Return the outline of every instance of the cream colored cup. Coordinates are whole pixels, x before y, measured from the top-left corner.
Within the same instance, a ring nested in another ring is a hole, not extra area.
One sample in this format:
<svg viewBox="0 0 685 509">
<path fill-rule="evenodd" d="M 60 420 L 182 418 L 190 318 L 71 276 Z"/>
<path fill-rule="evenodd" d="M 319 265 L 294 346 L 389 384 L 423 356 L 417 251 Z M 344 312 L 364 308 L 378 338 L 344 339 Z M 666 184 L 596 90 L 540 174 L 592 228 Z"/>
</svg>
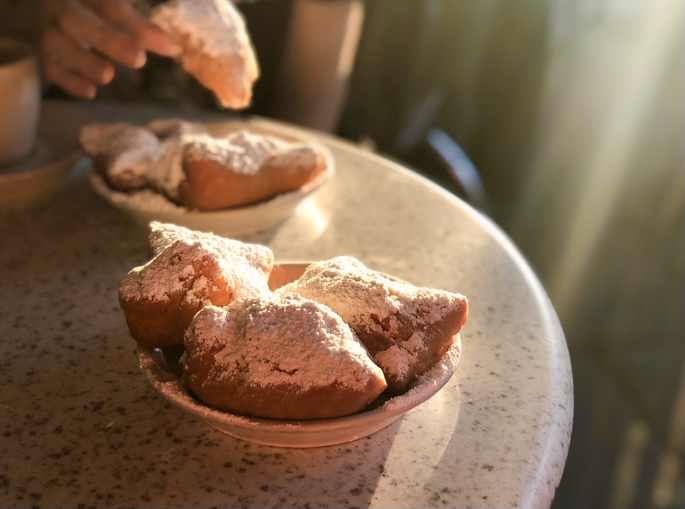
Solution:
<svg viewBox="0 0 685 509">
<path fill-rule="evenodd" d="M 0 37 L 0 168 L 19 162 L 30 154 L 35 142 L 37 128 L 40 111 L 40 80 L 37 57 L 30 45 L 13 38 Z"/>
</svg>

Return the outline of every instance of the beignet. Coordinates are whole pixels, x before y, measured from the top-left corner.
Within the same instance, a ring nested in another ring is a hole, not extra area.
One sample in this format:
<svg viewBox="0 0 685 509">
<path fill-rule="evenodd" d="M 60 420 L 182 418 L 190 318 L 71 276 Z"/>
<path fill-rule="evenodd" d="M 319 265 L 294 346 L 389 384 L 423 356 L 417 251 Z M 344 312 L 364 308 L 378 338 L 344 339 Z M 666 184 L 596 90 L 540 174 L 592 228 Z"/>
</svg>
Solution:
<svg viewBox="0 0 685 509">
<path fill-rule="evenodd" d="M 85 153 L 93 158 L 95 170 L 103 176 L 110 187 L 119 191 L 130 192 L 150 188 L 177 205 L 196 210 L 218 210 L 260 203 L 283 193 L 305 188 L 323 176 L 330 163 L 321 147 L 314 143 L 293 140 L 262 131 L 258 127 L 238 129 L 224 136 L 210 135 L 203 124 L 173 119 L 155 120 L 144 126 L 122 123 L 85 125 L 80 131 L 80 146 Z"/>
<path fill-rule="evenodd" d="M 278 294 L 297 293 L 307 298 L 326 305 L 339 315 L 356 333 L 369 351 L 375 362 L 382 368 L 391 393 L 400 394 L 421 374 L 434 365 L 452 344 L 468 315 L 468 300 L 462 295 L 434 289 L 417 287 L 408 283 L 394 280 L 368 268 L 355 258 L 342 256 L 333 259 L 311 264 L 299 279 L 277 290 Z"/>
<path fill-rule="evenodd" d="M 130 191 L 144 188 L 148 183 L 147 171 L 150 164 L 160 157 L 163 149 L 158 138 L 146 128 L 122 122 L 107 124 L 93 124 L 85 125 L 80 131 L 78 140 L 81 149 L 88 155 L 92 157 L 95 171 L 102 175 L 112 188 L 123 191 Z"/>
<path fill-rule="evenodd" d="M 218 252 L 200 243 L 189 243 L 179 240 L 171 245 L 148 263 L 130 271 L 120 286 L 119 298 L 131 336 L 138 342 L 150 348 L 168 346 L 181 343 L 185 330 L 196 313 L 207 304 L 227 305 L 232 300 L 234 284 L 229 270 L 223 262 Z"/>
<path fill-rule="evenodd" d="M 175 201 L 186 207 L 204 210 L 218 210 L 257 203 L 279 194 L 301 188 L 325 171 L 326 161 L 322 153 L 310 144 L 290 142 L 266 135 L 260 135 L 242 131 L 222 140 L 205 135 L 185 138 L 181 161 L 184 176 L 179 183 Z"/>
<path fill-rule="evenodd" d="M 267 247 L 247 244 L 200 232 L 194 232 L 177 226 L 153 223 L 150 240 L 155 256 L 149 262 L 130 271 L 120 286 L 119 299 L 131 336 L 138 342 L 150 348 L 176 345 L 182 343 L 184 333 L 196 313 L 206 305 L 224 306 L 241 297 L 260 297 L 271 293 L 268 287 L 268 275 L 273 265 L 273 255 Z"/>
<path fill-rule="evenodd" d="M 229 0 L 172 0 L 154 7 L 149 19 L 170 35 L 180 46 L 182 51 L 176 58 L 182 67 L 199 82 L 214 93 L 222 106 L 237 109 L 248 107 L 251 101 L 253 84 L 259 76 L 259 65 L 242 16 Z"/>
<path fill-rule="evenodd" d="M 386 388 L 382 371 L 373 363 L 364 347 L 350 328 L 327 307 L 294 294 L 259 299 L 255 298 L 241 299 L 224 308 L 209 306 L 199 312 L 188 329 L 184 340 L 185 352 L 183 381 L 206 404 L 238 414 L 265 418 L 298 420 L 336 417 L 353 413 L 362 409 Z"/>
<path fill-rule="evenodd" d="M 210 246 L 215 249 L 232 264 L 240 270 L 243 281 L 242 286 L 247 287 L 249 292 L 255 291 L 254 295 L 247 293 L 239 296 L 257 296 L 269 291 L 267 282 L 274 265 L 274 256 L 271 249 L 263 245 L 244 242 L 219 236 L 211 233 L 192 230 L 181 226 L 153 221 L 150 225 L 149 241 L 153 252 L 157 254 L 176 241 L 183 240 L 190 242 L 200 242 Z"/>
</svg>

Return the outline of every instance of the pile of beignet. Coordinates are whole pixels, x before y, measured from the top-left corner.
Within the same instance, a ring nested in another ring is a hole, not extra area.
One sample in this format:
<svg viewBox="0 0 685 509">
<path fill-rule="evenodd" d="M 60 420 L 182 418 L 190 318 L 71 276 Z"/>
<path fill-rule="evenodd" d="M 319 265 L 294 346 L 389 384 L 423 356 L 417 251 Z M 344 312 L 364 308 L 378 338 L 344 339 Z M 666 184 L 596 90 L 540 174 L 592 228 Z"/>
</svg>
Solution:
<svg viewBox="0 0 685 509">
<path fill-rule="evenodd" d="M 121 284 L 119 298 L 132 338 L 145 348 L 183 346 L 182 380 L 191 393 L 207 405 L 241 415 L 275 419 L 298 420 L 338 417 L 358 412 L 381 395 L 402 394 L 422 374 L 435 365 L 454 342 L 468 315 L 468 301 L 463 295 L 416 286 L 389 278 L 368 268 L 352 257 L 342 256 L 308 265 L 300 278 L 272 290 L 268 281 L 275 263 L 272 251 L 266 246 L 245 243 L 168 224 L 151 223 L 150 243 L 155 256 L 146 264 L 131 270 Z"/>
<path fill-rule="evenodd" d="M 304 188 L 320 179 L 330 164 L 322 148 L 314 143 L 288 139 L 256 129 L 239 128 L 224 136 L 211 135 L 205 124 L 165 118 L 142 125 L 121 122 L 85 125 L 80 131 L 79 144 L 84 153 L 92 158 L 94 169 L 112 190 L 130 193 L 150 188 L 177 205 L 200 211 L 220 210 L 255 204 L 269 199 L 279 194 Z"/>
</svg>

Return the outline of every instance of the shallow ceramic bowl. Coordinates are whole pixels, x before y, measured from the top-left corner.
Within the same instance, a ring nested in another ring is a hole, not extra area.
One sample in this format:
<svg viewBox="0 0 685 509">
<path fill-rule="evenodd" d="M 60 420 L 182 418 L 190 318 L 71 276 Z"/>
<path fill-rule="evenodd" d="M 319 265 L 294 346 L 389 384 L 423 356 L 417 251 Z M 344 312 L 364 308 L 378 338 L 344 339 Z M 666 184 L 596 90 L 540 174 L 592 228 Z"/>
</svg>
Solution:
<svg viewBox="0 0 685 509">
<path fill-rule="evenodd" d="M 282 193 L 266 201 L 251 205 L 216 211 L 202 211 L 190 209 L 175 204 L 162 195 L 149 189 L 131 193 L 120 192 L 109 187 L 103 178 L 93 170 L 89 174 L 92 186 L 99 195 L 115 207 L 132 217 L 146 228 L 151 221 L 170 223 L 196 230 L 214 233 L 231 237 L 239 237 L 270 229 L 287 219 L 303 201 L 332 178 L 335 172 L 335 161 L 329 150 L 304 131 L 296 128 L 261 119 L 254 120 L 215 122 L 205 124 L 207 131 L 216 137 L 225 136 L 237 130 L 244 129 L 271 135 L 291 141 L 300 141 L 315 144 L 324 155 L 326 162 L 325 171 L 301 188 L 290 192 Z"/>
<path fill-rule="evenodd" d="M 197 417 L 218 430 L 233 437 L 255 443 L 281 447 L 306 448 L 346 443 L 372 434 L 388 426 L 404 414 L 432 397 L 449 381 L 455 370 L 461 354 L 461 341 L 458 334 L 452 346 L 435 366 L 419 378 L 407 392 L 392 398 L 380 398 L 364 411 L 339 418 L 296 421 L 284 421 L 246 417 L 211 408 L 189 393 L 180 379 L 178 361 L 181 352 L 177 349 L 149 349 L 139 346 L 138 351 L 140 367 L 152 385 L 160 394 L 177 407 Z M 282 263 L 275 267 L 269 282 L 272 290 L 298 278 L 306 267 L 307 263 Z"/>
<path fill-rule="evenodd" d="M 0 166 L 0 206 L 22 206 L 50 195 L 60 186 L 81 156 L 76 143 L 78 131 L 87 120 L 86 116 L 76 108 L 63 104 L 46 101 L 41 106 L 35 145 L 29 155 L 23 160 L 8 166 Z"/>
</svg>

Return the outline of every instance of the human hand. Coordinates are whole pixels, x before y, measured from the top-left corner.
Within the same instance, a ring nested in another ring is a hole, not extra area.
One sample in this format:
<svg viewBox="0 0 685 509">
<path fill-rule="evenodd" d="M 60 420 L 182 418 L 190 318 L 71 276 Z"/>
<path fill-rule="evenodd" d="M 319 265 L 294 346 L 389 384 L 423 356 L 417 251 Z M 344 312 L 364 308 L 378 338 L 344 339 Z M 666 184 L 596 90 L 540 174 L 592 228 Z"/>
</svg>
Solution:
<svg viewBox="0 0 685 509">
<path fill-rule="evenodd" d="M 44 32 L 41 43 L 42 63 L 46 78 L 71 95 L 86 99 L 95 98 L 97 87 L 109 83 L 115 76 L 115 62 L 135 69 L 143 66 L 146 61 L 146 50 L 165 56 L 174 57 L 180 50 L 176 43 L 163 31 L 145 19 L 134 7 L 135 0 L 67 0 L 51 26 Z"/>
</svg>

